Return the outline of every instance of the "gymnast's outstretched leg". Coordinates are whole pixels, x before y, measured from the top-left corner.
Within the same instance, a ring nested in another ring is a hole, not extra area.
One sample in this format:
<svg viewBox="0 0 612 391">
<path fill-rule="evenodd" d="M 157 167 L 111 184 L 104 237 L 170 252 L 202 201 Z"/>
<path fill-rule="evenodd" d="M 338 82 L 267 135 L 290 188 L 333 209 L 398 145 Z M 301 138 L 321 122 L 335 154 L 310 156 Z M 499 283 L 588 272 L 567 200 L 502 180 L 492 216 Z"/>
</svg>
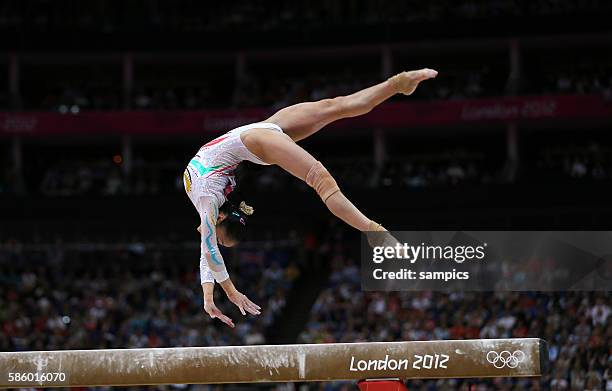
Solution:
<svg viewBox="0 0 612 391">
<path fill-rule="evenodd" d="M 437 76 L 437 71 L 425 68 L 420 70 L 405 72 L 396 75 L 381 83 L 349 95 L 312 102 L 300 103 L 280 110 L 264 122 L 271 122 L 280 126 L 294 141 L 298 141 L 313 134 L 325 126 L 339 119 L 353 117 L 365 114 L 381 103 L 398 93 L 408 95 L 412 94 L 420 82 Z"/>
<path fill-rule="evenodd" d="M 368 218 L 351 203 L 340 190 L 336 182 L 324 166 L 294 142 L 308 137 L 330 123 L 343 118 L 353 117 L 365 114 L 392 96 L 398 93 L 409 95 L 413 93 L 420 82 L 437 76 L 437 71 L 425 68 L 417 71 L 402 72 L 381 83 L 349 95 L 313 102 L 302 103 L 282 109 L 265 121 L 277 124 L 284 130 L 285 134 L 263 129 L 255 129 L 243 133 L 243 141 L 249 150 L 266 162 L 277 165 L 299 178 L 315 189 L 331 212 L 351 226 L 363 232 L 386 231 L 381 225 Z M 371 245 L 379 245 L 380 240 L 386 241 L 390 238 L 375 235 L 369 239 Z"/>
<path fill-rule="evenodd" d="M 246 147 L 266 163 L 275 164 L 302 180 L 315 189 L 330 211 L 336 216 L 360 231 L 372 231 L 377 230 L 375 224 L 356 208 L 342 193 L 333 178 L 321 163 L 305 150 L 294 142 L 289 136 L 270 129 L 253 129 L 242 133 L 242 140 Z"/>
</svg>

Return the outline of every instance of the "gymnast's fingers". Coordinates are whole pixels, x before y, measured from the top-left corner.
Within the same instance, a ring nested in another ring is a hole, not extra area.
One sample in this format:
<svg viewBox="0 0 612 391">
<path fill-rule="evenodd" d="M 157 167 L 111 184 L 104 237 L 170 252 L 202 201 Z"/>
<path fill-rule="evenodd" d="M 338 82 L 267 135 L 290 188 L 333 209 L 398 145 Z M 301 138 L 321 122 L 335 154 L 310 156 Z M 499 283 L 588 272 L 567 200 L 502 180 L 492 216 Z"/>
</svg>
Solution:
<svg viewBox="0 0 612 391">
<path fill-rule="evenodd" d="M 245 297 L 245 298 L 248 303 L 248 304 L 252 306 L 258 310 L 262 309 L 261 308 L 261 307 L 253 302 L 249 299 L 247 298 L 249 297 Z"/>
<path fill-rule="evenodd" d="M 254 315 L 259 315 L 260 313 L 260 307 L 258 306 L 247 298 L 245 296 L 245 307 L 249 313 L 253 314 Z"/>
<path fill-rule="evenodd" d="M 259 315 L 260 313 L 260 311 L 256 309 L 253 305 L 245 302 L 244 304 L 244 308 L 245 308 L 247 312 L 253 315 Z"/>
<path fill-rule="evenodd" d="M 242 302 L 238 302 L 236 303 L 235 303 L 239 309 L 242 315 L 246 315 L 245 309 L 244 308 L 244 304 Z"/>
<path fill-rule="evenodd" d="M 217 310 L 217 312 L 216 317 L 221 321 L 229 326 L 229 327 L 234 328 L 235 326 L 231 318 L 230 318 L 224 314 L 219 310 Z"/>
</svg>

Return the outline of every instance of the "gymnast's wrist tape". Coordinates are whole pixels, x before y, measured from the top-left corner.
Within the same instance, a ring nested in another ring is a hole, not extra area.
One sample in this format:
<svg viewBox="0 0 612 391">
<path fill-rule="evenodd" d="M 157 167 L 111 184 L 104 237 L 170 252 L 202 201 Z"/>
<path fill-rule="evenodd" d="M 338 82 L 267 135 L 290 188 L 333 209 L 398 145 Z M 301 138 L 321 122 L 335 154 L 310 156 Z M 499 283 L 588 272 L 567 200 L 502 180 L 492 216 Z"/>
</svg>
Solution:
<svg viewBox="0 0 612 391">
<path fill-rule="evenodd" d="M 205 257 L 201 257 L 200 260 L 200 277 L 201 283 L 214 283 L 214 277 L 209 266 Z"/>
<path fill-rule="evenodd" d="M 200 278 L 201 284 L 206 283 L 213 283 L 215 282 L 214 275 L 213 277 L 212 273 L 202 273 L 201 271 L 200 276 Z"/>
<path fill-rule="evenodd" d="M 315 189 L 315 190 L 325 203 L 329 197 L 340 191 L 339 187 L 334 179 L 325 167 L 321 163 L 320 161 L 316 161 L 311 167 L 306 176 L 305 180 L 308 185 Z"/>
</svg>

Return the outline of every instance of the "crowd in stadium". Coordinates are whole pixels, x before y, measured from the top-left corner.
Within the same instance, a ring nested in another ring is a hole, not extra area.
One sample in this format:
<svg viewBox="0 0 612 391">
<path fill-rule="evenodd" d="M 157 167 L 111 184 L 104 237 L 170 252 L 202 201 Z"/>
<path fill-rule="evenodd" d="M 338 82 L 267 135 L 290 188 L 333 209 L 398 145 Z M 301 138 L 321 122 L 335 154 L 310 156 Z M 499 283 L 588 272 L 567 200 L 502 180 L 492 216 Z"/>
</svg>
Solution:
<svg viewBox="0 0 612 391">
<path fill-rule="evenodd" d="M 204 313 L 202 291 L 200 287 L 198 249 L 188 252 L 193 259 L 189 259 L 184 250 L 168 251 L 140 242 L 133 242 L 114 248 L 106 248 L 99 242 L 80 242 L 77 248 L 61 241 L 48 245 L 26 248 L 31 242 L 24 243 L 7 237 L 0 246 L 0 351 L 101 348 L 238 345 L 264 343 L 267 329 L 272 326 L 284 308 L 286 297 L 300 271 L 294 245 L 266 248 L 244 246 L 232 254 L 232 262 L 241 265 L 231 274 L 235 284 L 247 295 L 266 309 L 261 316 L 244 318 L 234 309 L 218 285 L 216 291 L 216 305 L 236 320 L 236 329 L 229 333 Z"/>
<path fill-rule="evenodd" d="M 122 195 L 153 195 L 183 192 L 182 178 L 179 174 L 182 166 L 177 162 L 169 168 L 146 166 L 136 169 L 131 179 L 122 174 L 120 168 L 110 160 L 82 161 L 75 170 L 74 162 L 56 164 L 46 169 L 40 183 L 30 183 L 28 193 L 33 194 L 37 193 L 50 196 L 99 195 L 109 196 Z M 329 168 L 344 185 L 352 187 L 416 187 L 449 186 L 468 183 L 479 183 L 502 182 L 498 172 L 486 173 L 483 161 L 454 153 L 451 157 L 440 156 L 418 159 L 393 159 L 379 170 L 372 170 L 372 158 L 347 158 L 328 161 Z M 272 191 L 290 187 L 301 188 L 303 184 L 280 170 L 272 169 L 261 169 L 250 174 L 257 189 Z"/>
<path fill-rule="evenodd" d="M 512 183 L 545 177 L 547 181 L 587 181 L 608 182 L 612 180 L 612 168 L 611 151 L 608 143 L 593 141 L 579 144 L 567 143 L 551 143 L 532 156 L 526 156 L 523 165 L 512 169 L 508 162 L 494 158 L 492 153 L 462 148 L 404 156 L 391 156 L 381 168 L 376 168 L 371 156 L 322 159 L 342 186 L 357 188 L 389 187 L 394 188 L 429 188 Z M 99 195 L 106 196 L 175 194 L 183 192 L 182 171 L 185 162 L 170 158 L 151 161 L 137 158 L 131 175 L 125 175 L 121 166 L 109 158 L 87 158 L 66 160 L 58 159 L 53 165 L 42 162 L 39 168 L 36 159 L 30 159 L 26 178 L 15 178 L 8 163 L 0 180 L 0 194 L 21 194 L 55 196 Z M 252 191 L 262 190 L 271 191 L 289 188 L 304 189 L 304 184 L 280 169 L 252 167 L 245 169 L 241 179 L 246 176 Z M 239 187 L 242 182 L 239 177 Z"/>
<path fill-rule="evenodd" d="M 202 311 L 202 297 L 197 276 L 197 258 L 190 263 L 182 250 L 155 250 L 135 241 L 110 251 L 93 250 L 98 243 L 81 243 L 78 249 L 61 242 L 31 250 L 27 244 L 9 239 L 2 244 L 0 252 L 0 350 L 62 349 L 90 348 L 239 345 L 265 343 L 267 332 L 279 325 L 275 323 L 286 308 L 286 301 L 305 263 L 295 243 L 283 248 L 259 246 L 234 251 L 228 258 L 236 284 L 264 308 L 262 316 L 245 318 L 237 314 L 221 292 L 217 291 L 217 304 L 237 322 L 236 330 L 228 333 L 219 322 L 211 321 Z M 612 361 L 610 351 L 612 332 L 610 292 L 531 293 L 499 292 L 487 295 L 463 292 L 362 292 L 360 286 L 360 272 L 342 226 L 332 225 L 329 232 L 316 242 L 313 250 L 331 262 L 331 272 L 310 311 L 310 318 L 299 335 L 299 342 L 312 343 L 481 338 L 540 337 L 547 339 L 550 345 L 551 373 L 538 381 L 543 385 L 550 382 L 552 390 L 604 390 L 612 386 Z M 478 385 L 478 389 L 540 389 L 537 380 L 495 379 L 469 382 Z M 468 382 L 459 380 L 411 381 L 410 389 L 435 390 L 463 389 Z M 344 389 L 347 383 L 327 384 L 329 390 Z"/>
<path fill-rule="evenodd" d="M 409 42 L 415 38 L 389 36 L 386 27 L 393 25 L 402 27 L 426 24 L 425 34 L 435 32 L 436 23 L 447 26 L 456 21 L 462 28 L 477 21 L 519 20 L 519 27 L 528 17 L 543 18 L 552 21 L 565 17 L 577 22 L 578 17 L 604 15 L 610 10 L 610 3 L 603 0 L 551 0 L 534 2 L 525 0 L 466 1 L 435 0 L 426 3 L 378 0 L 374 2 L 318 0 L 307 4 L 290 3 L 276 5 L 275 17 L 271 17 L 266 7 L 245 0 L 230 4 L 205 4 L 195 1 L 184 1 L 179 8 L 156 0 L 136 5 L 103 1 L 58 5 L 46 0 L 24 2 L 13 0 L 0 3 L 0 36 L 34 34 L 40 42 L 56 33 L 68 33 L 71 38 L 78 38 L 78 34 L 98 33 L 100 42 L 114 34 L 120 37 L 136 37 L 134 51 L 139 52 L 138 43 L 146 45 L 143 38 L 151 34 L 185 33 L 201 39 L 213 37 L 208 46 L 221 41 L 214 33 L 247 35 L 251 38 L 261 37 L 262 42 L 291 30 L 303 38 L 332 27 L 335 31 L 364 31 L 364 35 L 380 33 L 373 41 L 364 40 L 364 45 L 374 42 Z M 102 61 L 39 65 L 29 60 L 18 60 L 21 87 L 19 93 L 9 93 L 7 84 L 0 84 L 0 109 L 54 111 L 71 114 L 85 110 L 194 110 L 216 108 L 265 106 L 279 107 L 301 101 L 345 94 L 381 79 L 380 55 L 369 53 L 366 66 L 360 61 L 334 61 L 328 53 L 314 70 L 310 67 L 301 67 L 298 60 L 289 60 L 285 65 L 272 61 L 263 64 L 248 58 L 242 72 L 236 72 L 237 65 L 229 59 L 222 65 L 202 64 L 200 75 L 193 73 L 194 64 L 186 60 L 159 63 L 136 60 L 131 87 L 122 86 L 123 72 L 121 62 L 115 58 Z M 507 50 L 487 54 L 488 62 L 474 61 L 478 56 L 459 56 L 447 50 L 417 56 L 420 62 L 430 58 L 428 65 L 441 71 L 437 82 L 418 91 L 418 99 L 458 99 L 511 94 L 578 93 L 603 93 L 612 96 L 612 62 L 601 49 L 597 55 L 583 56 L 577 47 L 569 45 L 550 55 L 525 48 L 521 56 L 521 73 L 510 76 Z M 393 53 L 393 67 L 398 71 L 416 61 L 410 53 Z M 4 59 L 0 64 L 0 73 L 8 73 L 8 64 Z M 310 46 L 323 48 L 327 41 Z M 61 46 L 62 41 L 50 43 L 50 52 L 54 44 Z"/>
<path fill-rule="evenodd" d="M 215 4 L 206 4 L 196 1 L 183 1 L 179 8 L 162 1 L 149 1 L 139 4 L 141 8 L 122 3 L 92 1 L 85 5 L 77 2 L 59 6 L 45 0 L 35 0 L 24 4 L 18 1 L 2 2 L 0 28 L 21 28 L 27 26 L 41 32 L 52 31 L 62 28 L 79 29 L 86 31 L 99 31 L 102 26 L 102 32 L 129 31 L 173 31 L 195 32 L 227 31 L 234 28 L 250 31 L 268 31 L 290 26 L 295 29 L 307 27 L 319 29 L 329 26 L 353 27 L 357 25 L 375 25 L 386 23 L 438 22 L 448 20 L 477 20 L 503 16 L 517 18 L 535 16 L 543 17 L 590 13 L 609 9 L 610 4 L 604 0 L 577 1 L 567 0 L 552 0 L 535 2 L 524 0 L 472 0 L 468 1 L 436 0 L 416 7 L 414 1 L 401 2 L 389 1 L 362 2 L 356 0 L 334 1 L 319 0 L 305 4 L 296 3 L 278 4 L 276 11 L 282 18 L 270 18 L 265 7 L 246 1 L 235 2 L 229 5 Z"/>
<path fill-rule="evenodd" d="M 612 171 L 612 162 L 610 158 L 612 152 L 608 146 L 604 146 L 597 143 L 589 143 L 586 145 L 575 145 L 553 146 L 544 149 L 541 154 L 536 164 L 547 175 L 554 178 L 563 177 L 576 179 L 601 181 L 610 180 L 610 174 Z"/>
<path fill-rule="evenodd" d="M 76 113 L 86 110 L 116 110 L 128 108 L 134 110 L 196 110 L 220 108 L 271 107 L 275 109 L 301 102 L 348 94 L 381 81 L 378 69 L 360 72 L 348 69 L 337 69 L 319 70 L 298 75 L 284 75 L 282 67 L 275 73 L 260 74 L 257 70 L 247 72 L 237 81 L 231 76 L 224 80 L 222 75 L 215 76 L 216 84 L 211 83 L 210 74 L 205 71 L 199 77 L 181 82 L 179 87 L 175 82 L 165 82 L 163 77 L 153 81 L 139 81 L 137 72 L 134 91 L 126 98 L 118 81 L 106 82 L 96 79 L 87 79 L 86 74 L 80 81 L 72 74 L 61 75 L 50 74 L 44 81 L 49 87 L 43 96 L 35 91 L 23 91 L 11 104 L 6 93 L 2 100 L 6 105 L 0 107 L 27 110 L 55 111 L 62 113 Z M 512 87 L 508 81 L 508 74 L 495 73 L 488 67 L 475 64 L 467 65 L 468 69 L 454 69 L 452 65 L 437 64 L 441 74 L 435 84 L 425 85 L 417 93 L 414 99 L 451 100 L 516 94 L 602 94 L 612 97 L 612 65 L 592 64 L 588 62 L 557 70 L 554 65 L 546 65 L 544 74 L 525 76 Z M 168 72 L 160 66 L 159 74 Z M 44 68 L 36 71 L 44 74 Z M 118 68 L 112 72 L 120 73 Z"/>
</svg>

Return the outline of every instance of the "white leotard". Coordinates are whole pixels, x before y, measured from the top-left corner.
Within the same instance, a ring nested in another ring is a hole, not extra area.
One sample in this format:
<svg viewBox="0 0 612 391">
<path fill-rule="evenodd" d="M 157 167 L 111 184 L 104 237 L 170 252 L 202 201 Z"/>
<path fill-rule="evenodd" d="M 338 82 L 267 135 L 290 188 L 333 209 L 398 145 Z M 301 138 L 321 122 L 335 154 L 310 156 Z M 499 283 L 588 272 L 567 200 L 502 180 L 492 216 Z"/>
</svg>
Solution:
<svg viewBox="0 0 612 391">
<path fill-rule="evenodd" d="M 219 209 L 226 200 L 226 196 L 236 187 L 234 171 L 240 162 L 247 160 L 258 164 L 267 165 L 245 147 L 240 137 L 241 133 L 247 130 L 257 128 L 265 128 L 282 132 L 281 128 L 275 124 L 262 122 L 250 124 L 236 128 L 218 137 L 202 146 L 196 155 L 192 158 L 184 172 L 183 181 L 188 196 L 200 215 L 202 240 L 201 245 L 200 272 L 201 282 L 223 281 L 229 277 L 222 257 L 218 249 L 215 231 L 215 227 Z"/>
</svg>

